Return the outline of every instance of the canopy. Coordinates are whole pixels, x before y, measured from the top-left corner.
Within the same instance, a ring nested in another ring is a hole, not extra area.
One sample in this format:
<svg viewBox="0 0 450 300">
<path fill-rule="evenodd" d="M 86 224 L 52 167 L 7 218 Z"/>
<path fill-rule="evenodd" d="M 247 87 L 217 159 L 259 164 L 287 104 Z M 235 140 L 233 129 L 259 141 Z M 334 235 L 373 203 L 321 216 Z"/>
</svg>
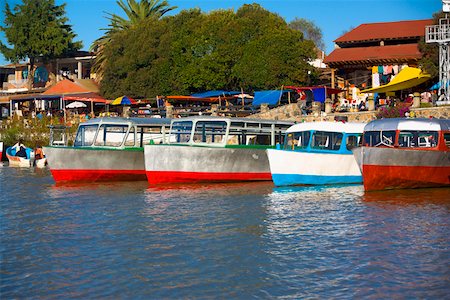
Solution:
<svg viewBox="0 0 450 300">
<path fill-rule="evenodd" d="M 360 91 L 363 93 L 383 93 L 408 89 L 416 86 L 421 84 L 425 82 L 432 77 L 418 68 L 408 67 L 404 67 L 388 84 Z"/>
<path fill-rule="evenodd" d="M 115 99 L 115 100 L 111 102 L 111 105 L 126 105 L 137 104 L 137 102 L 133 99 L 127 96 L 122 96 Z"/>
<path fill-rule="evenodd" d="M 269 90 L 267 91 L 255 91 L 254 95 L 253 106 L 257 106 L 262 104 L 275 105 L 278 103 L 281 98 L 283 91 L 284 90 Z"/>
</svg>

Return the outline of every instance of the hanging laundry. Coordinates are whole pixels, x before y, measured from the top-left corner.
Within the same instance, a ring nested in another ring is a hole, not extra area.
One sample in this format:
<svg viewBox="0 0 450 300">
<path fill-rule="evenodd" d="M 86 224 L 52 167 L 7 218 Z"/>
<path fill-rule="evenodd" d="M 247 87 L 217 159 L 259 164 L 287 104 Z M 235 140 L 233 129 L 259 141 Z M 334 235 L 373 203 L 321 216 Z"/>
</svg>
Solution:
<svg viewBox="0 0 450 300">
<path fill-rule="evenodd" d="M 388 67 L 389 66 L 385 65 L 383 67 L 383 75 L 387 75 L 388 73 Z"/>
<path fill-rule="evenodd" d="M 377 72 L 376 74 L 372 74 L 372 86 L 373 88 L 376 87 L 380 86 L 380 76 Z"/>
<path fill-rule="evenodd" d="M 393 70 L 393 66 L 392 65 L 388 65 L 387 68 L 387 74 L 390 74 L 388 75 L 392 74 Z"/>
<path fill-rule="evenodd" d="M 393 68 L 393 72 L 396 76 L 397 75 L 399 70 L 399 66 L 398 65 L 394 65 Z"/>
<path fill-rule="evenodd" d="M 372 74 L 378 73 L 378 66 L 373 66 L 372 69 Z"/>
<path fill-rule="evenodd" d="M 378 67 L 378 72 L 379 74 L 383 74 L 383 67 L 384 66 L 380 65 Z"/>
</svg>

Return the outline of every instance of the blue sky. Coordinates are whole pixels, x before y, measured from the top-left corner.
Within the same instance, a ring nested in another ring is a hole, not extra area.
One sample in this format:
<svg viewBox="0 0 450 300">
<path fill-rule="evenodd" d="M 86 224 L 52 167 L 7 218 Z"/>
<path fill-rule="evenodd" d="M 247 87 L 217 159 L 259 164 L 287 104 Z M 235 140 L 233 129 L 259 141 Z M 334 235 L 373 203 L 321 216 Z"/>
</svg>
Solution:
<svg viewBox="0 0 450 300">
<path fill-rule="evenodd" d="M 297 17 L 311 20 L 322 29 L 327 54 L 331 52 L 334 46 L 333 41 L 352 27 L 365 23 L 424 19 L 431 18 L 433 13 L 442 10 L 441 0 L 259 0 L 248 1 L 234 0 L 168 0 L 170 5 L 179 7 L 171 14 L 175 14 L 184 9 L 199 7 L 204 12 L 220 9 L 237 9 L 245 3 L 258 3 L 266 9 L 281 16 L 288 22 Z M 77 35 L 77 40 L 81 40 L 84 46 L 83 50 L 88 50 L 92 42 L 103 34 L 100 28 L 107 28 L 108 22 L 104 12 L 121 14 L 121 11 L 115 0 L 56 0 L 57 4 L 67 3 L 66 10 L 69 21 Z M 21 2 L 20 0 L 0 0 L 0 22 L 3 22 L 5 1 L 12 6 Z M 4 57 L 0 54 L 0 65 L 6 64 Z M 4 36 L 0 32 L 0 37 L 4 42 Z"/>
</svg>

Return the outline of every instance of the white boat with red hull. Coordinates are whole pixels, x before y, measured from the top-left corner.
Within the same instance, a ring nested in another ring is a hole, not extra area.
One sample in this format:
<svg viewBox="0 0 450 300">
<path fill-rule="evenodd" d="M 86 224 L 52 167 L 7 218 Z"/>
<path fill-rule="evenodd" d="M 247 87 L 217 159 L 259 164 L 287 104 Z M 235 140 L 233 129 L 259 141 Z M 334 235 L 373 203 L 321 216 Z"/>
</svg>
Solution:
<svg viewBox="0 0 450 300">
<path fill-rule="evenodd" d="M 85 182 L 108 181 L 131 181 L 146 180 L 143 145 L 150 143 L 161 143 L 165 142 L 170 123 L 170 119 L 152 118 L 100 118 L 87 121 L 79 126 L 73 147 L 45 146 L 44 151 L 48 160 L 48 164 L 53 177 L 56 182 Z"/>
<path fill-rule="evenodd" d="M 398 118 L 396 119 L 384 119 L 372 121 L 365 126 L 362 146 L 353 150 L 356 159 L 362 172 L 365 191 L 404 188 L 440 187 L 450 187 L 450 119 L 412 119 Z"/>
<path fill-rule="evenodd" d="M 239 118 L 213 117 L 194 117 L 173 120 L 170 133 L 169 144 L 163 145 L 145 145 L 145 165 L 147 177 L 150 184 L 173 183 L 218 182 L 258 181 L 271 181 L 271 175 L 266 150 L 268 148 L 274 147 L 276 143 L 283 142 L 285 130 L 291 126 L 293 122 Z M 155 156 L 159 159 L 151 159 Z"/>
</svg>

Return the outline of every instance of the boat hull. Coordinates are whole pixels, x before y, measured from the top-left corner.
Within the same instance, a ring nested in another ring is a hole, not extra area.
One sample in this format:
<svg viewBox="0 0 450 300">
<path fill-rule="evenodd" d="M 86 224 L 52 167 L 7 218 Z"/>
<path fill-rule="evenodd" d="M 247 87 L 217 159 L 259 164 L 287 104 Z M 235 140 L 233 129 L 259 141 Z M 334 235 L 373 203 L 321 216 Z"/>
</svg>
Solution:
<svg viewBox="0 0 450 300">
<path fill-rule="evenodd" d="M 48 165 L 55 181 L 58 182 L 86 182 L 109 181 L 133 181 L 146 180 L 144 165 L 144 157 L 142 148 L 134 149 L 107 149 L 103 148 L 97 149 L 92 148 L 60 147 L 44 147 Z"/>
<path fill-rule="evenodd" d="M 148 145 L 144 147 L 145 151 L 145 165 L 147 177 L 150 184 L 190 183 L 203 182 L 228 182 L 251 181 L 271 181 L 271 176 L 266 151 L 265 149 L 242 148 L 224 148 L 198 147 L 175 145 Z M 158 159 L 151 159 L 154 157 Z"/>
<path fill-rule="evenodd" d="M 276 186 L 297 185 L 315 185 L 338 184 L 362 183 L 362 175 L 353 155 L 349 154 L 342 154 L 322 153 L 291 151 L 271 149 L 267 150 L 273 182 Z"/>
<path fill-rule="evenodd" d="M 364 187 L 366 191 L 390 189 L 407 188 L 440 187 L 450 186 L 450 152 L 446 151 L 423 150 L 394 148 L 384 148 L 362 147 L 355 150 L 355 156 L 359 161 L 362 171 L 364 183 Z"/>
</svg>

